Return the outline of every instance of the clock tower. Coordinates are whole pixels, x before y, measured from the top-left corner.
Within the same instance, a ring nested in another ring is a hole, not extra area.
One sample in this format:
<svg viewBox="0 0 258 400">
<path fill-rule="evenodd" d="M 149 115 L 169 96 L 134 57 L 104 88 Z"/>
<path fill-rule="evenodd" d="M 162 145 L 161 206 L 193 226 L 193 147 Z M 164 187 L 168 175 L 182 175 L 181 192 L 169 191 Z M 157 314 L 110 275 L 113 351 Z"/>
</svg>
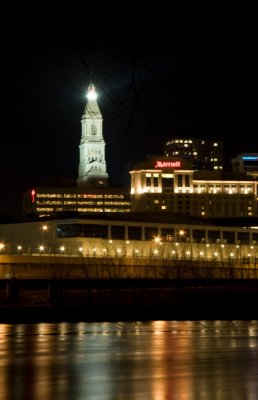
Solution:
<svg viewBox="0 0 258 400">
<path fill-rule="evenodd" d="M 108 175 L 106 171 L 105 150 L 105 143 L 102 132 L 102 124 L 103 120 L 97 102 L 97 94 L 94 85 L 90 84 L 87 94 L 87 103 L 83 113 L 81 122 L 82 126 L 82 130 L 81 141 L 79 147 L 79 153 L 80 159 L 79 166 L 79 170 L 77 182 L 77 187 L 107 187 L 108 183 Z"/>
</svg>

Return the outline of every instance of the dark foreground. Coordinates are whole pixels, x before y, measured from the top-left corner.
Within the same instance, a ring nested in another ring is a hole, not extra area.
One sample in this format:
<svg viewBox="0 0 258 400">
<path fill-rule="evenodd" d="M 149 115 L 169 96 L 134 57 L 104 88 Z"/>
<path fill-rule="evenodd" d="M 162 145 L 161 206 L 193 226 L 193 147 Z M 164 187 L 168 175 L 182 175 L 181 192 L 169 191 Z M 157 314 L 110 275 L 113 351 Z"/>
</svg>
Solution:
<svg viewBox="0 0 258 400">
<path fill-rule="evenodd" d="M 251 280 L 173 280 L 141 280 L 133 281 L 129 280 L 95 281 L 70 281 L 54 280 L 46 282 L 31 281 L 13 282 L 8 286 L 8 290 L 2 285 L 0 304 L 0 322 L 13 323 L 24 322 L 101 321 L 125 321 L 174 320 L 258 320 L 258 280 Z"/>
</svg>

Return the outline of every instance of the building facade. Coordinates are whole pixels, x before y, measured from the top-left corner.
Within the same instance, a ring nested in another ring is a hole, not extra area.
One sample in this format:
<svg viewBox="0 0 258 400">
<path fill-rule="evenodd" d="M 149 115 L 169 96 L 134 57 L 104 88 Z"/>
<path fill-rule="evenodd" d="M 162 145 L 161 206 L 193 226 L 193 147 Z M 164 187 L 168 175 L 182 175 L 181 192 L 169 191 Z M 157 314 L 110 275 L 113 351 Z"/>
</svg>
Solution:
<svg viewBox="0 0 258 400">
<path fill-rule="evenodd" d="M 233 272 L 235 278 L 257 278 L 258 242 L 258 230 L 253 228 L 241 228 L 201 225 L 130 221 L 124 220 L 90 219 L 71 219 L 5 224 L 0 224 L 0 260 L 1 264 L 0 279 L 20 278 L 70 278 L 96 279 L 105 278 L 153 278 L 157 279 L 182 278 L 226 278 L 232 279 L 232 268 L 237 269 Z"/>
<path fill-rule="evenodd" d="M 23 214 L 26 215 L 44 217 L 56 214 L 77 213 L 80 215 L 111 213 L 126 213 L 131 211 L 131 197 L 128 189 L 120 188 L 94 188 L 90 189 L 76 188 L 57 188 L 37 187 L 26 191 L 23 195 Z"/>
<path fill-rule="evenodd" d="M 132 211 L 165 212 L 171 212 L 206 218 L 229 217 L 252 217 L 258 215 L 258 182 L 244 174 L 238 174 L 207 171 L 195 171 L 186 161 L 179 158 L 171 157 L 153 157 L 135 165 L 134 169 L 130 171 L 131 177 Z"/>
<path fill-rule="evenodd" d="M 164 142 L 164 155 L 168 157 L 175 157 L 180 158 L 186 161 L 191 165 L 193 169 L 202 170 L 200 169 L 215 170 L 223 170 L 223 142 L 221 141 L 211 140 L 199 138 L 189 138 L 175 137 L 177 138 L 172 138 Z"/>
<path fill-rule="evenodd" d="M 126 253 L 131 257 L 136 253 L 145 257 L 149 255 L 149 245 L 161 252 L 162 248 L 161 244 L 167 243 L 171 245 L 173 242 L 177 246 L 184 243 L 194 243 L 216 245 L 226 244 L 233 245 L 256 245 L 256 252 L 258 248 L 258 228 L 230 227 L 207 225 L 199 225 L 179 223 L 149 221 L 145 222 L 127 219 L 115 219 L 111 219 L 82 218 L 41 221 L 6 224 L 0 224 L 0 254 L 38 254 L 42 253 L 76 255 L 80 254 L 100 257 L 104 254 L 117 255 Z M 184 251 L 189 249 L 183 246 Z M 248 248 L 249 254 L 252 249 Z"/>
</svg>

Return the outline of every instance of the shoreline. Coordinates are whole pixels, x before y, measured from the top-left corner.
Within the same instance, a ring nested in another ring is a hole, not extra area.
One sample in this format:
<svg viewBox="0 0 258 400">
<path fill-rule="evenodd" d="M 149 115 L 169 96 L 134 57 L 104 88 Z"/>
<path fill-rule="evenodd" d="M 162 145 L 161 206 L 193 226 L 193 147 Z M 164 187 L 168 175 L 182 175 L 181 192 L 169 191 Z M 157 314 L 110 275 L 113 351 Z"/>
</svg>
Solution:
<svg viewBox="0 0 258 400">
<path fill-rule="evenodd" d="M 43 291 L 38 288 L 31 292 L 31 287 L 20 291 L 17 298 L 17 291 L 9 291 L 10 297 L 4 297 L 7 293 L 2 291 L 2 296 L 0 300 L 0 323 L 64 322 L 73 322 L 122 321 L 173 320 L 258 320 L 258 281 L 206 281 L 195 280 L 191 281 L 166 281 L 124 282 L 112 280 L 108 282 L 88 282 L 82 287 L 66 287 L 56 280 L 51 288 Z"/>
</svg>

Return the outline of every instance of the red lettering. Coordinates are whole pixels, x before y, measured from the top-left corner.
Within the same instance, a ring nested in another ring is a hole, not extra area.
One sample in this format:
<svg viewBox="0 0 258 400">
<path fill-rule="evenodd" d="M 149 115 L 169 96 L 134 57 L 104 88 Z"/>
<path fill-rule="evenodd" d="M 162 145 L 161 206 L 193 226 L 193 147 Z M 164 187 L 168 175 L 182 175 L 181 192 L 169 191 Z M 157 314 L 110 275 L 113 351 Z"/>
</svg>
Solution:
<svg viewBox="0 0 258 400">
<path fill-rule="evenodd" d="M 156 168 L 180 168 L 181 166 L 181 162 L 179 161 L 171 162 L 167 162 L 157 161 L 155 167 Z"/>
</svg>

